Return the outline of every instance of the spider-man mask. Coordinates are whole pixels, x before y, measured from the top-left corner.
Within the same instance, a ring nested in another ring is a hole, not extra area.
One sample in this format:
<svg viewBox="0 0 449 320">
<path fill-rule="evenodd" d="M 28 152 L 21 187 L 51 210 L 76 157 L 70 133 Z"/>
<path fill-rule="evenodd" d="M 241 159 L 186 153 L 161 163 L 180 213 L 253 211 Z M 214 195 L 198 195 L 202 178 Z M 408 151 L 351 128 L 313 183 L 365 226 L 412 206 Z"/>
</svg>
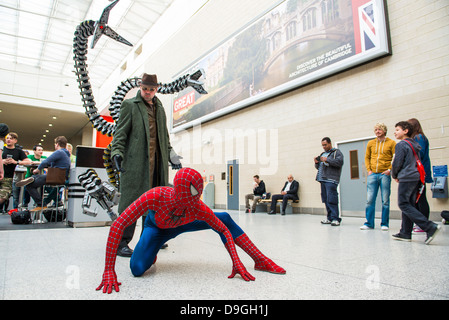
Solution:
<svg viewBox="0 0 449 320">
<path fill-rule="evenodd" d="M 175 198 L 178 203 L 184 205 L 193 205 L 199 201 L 203 190 L 203 179 L 198 171 L 190 168 L 181 168 L 176 174 L 174 178 L 174 188 Z"/>
</svg>

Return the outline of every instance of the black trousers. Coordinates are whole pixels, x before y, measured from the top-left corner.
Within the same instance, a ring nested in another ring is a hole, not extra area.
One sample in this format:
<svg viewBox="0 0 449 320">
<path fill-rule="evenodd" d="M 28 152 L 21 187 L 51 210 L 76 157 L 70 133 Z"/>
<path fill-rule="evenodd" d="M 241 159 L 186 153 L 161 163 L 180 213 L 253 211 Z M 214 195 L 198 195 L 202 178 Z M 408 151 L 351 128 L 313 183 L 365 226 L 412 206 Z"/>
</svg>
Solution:
<svg viewBox="0 0 449 320">
<path fill-rule="evenodd" d="M 119 250 L 124 247 L 127 247 L 130 242 L 132 241 L 134 234 L 136 226 L 136 222 L 135 222 L 124 229 L 121 241 L 119 244 L 118 249 Z M 160 186 L 156 168 L 154 169 L 153 178 L 153 187 Z M 142 226 L 141 235 L 142 235 L 144 223 L 145 223 L 145 217 L 147 216 L 142 216 Z"/>
<path fill-rule="evenodd" d="M 287 194 L 283 195 L 281 194 L 277 194 L 272 196 L 272 200 L 270 209 L 271 211 L 275 211 L 276 209 L 276 205 L 277 201 L 281 199 L 283 200 L 281 209 L 283 213 L 284 212 L 285 212 L 288 202 L 289 199 L 297 201 L 298 199 L 297 195 L 291 194 Z"/>
<path fill-rule="evenodd" d="M 426 193 L 426 186 L 425 184 L 423 192 L 420 197 L 418 201 L 415 206 L 427 219 L 429 219 L 430 213 L 430 208 L 427 200 Z"/>
<path fill-rule="evenodd" d="M 398 205 L 402 213 L 402 221 L 400 233 L 407 236 L 411 235 L 414 223 L 418 225 L 423 231 L 428 232 L 432 231 L 436 228 L 436 224 L 431 221 L 420 212 L 416 207 L 416 197 L 419 186 L 420 185 L 418 181 L 408 182 L 401 182 L 400 180 L 398 187 Z"/>
</svg>

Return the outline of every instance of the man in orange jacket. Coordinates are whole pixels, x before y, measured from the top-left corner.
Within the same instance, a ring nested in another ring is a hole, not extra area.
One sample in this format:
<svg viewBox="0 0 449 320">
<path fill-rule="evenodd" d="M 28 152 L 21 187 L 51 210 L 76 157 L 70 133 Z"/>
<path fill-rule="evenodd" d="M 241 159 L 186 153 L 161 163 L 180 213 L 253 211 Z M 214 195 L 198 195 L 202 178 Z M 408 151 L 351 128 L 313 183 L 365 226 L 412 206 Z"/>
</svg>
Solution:
<svg viewBox="0 0 449 320">
<path fill-rule="evenodd" d="M 366 231 L 375 227 L 374 223 L 375 215 L 375 207 L 379 187 L 381 191 L 382 204 L 381 229 L 385 231 L 389 229 L 390 200 L 391 186 L 391 164 L 394 155 L 396 143 L 391 139 L 386 137 L 387 131 L 386 125 L 382 123 L 377 123 L 374 127 L 374 131 L 376 138 L 368 142 L 365 157 L 365 165 L 368 173 L 367 186 L 366 223 L 359 228 Z"/>
</svg>

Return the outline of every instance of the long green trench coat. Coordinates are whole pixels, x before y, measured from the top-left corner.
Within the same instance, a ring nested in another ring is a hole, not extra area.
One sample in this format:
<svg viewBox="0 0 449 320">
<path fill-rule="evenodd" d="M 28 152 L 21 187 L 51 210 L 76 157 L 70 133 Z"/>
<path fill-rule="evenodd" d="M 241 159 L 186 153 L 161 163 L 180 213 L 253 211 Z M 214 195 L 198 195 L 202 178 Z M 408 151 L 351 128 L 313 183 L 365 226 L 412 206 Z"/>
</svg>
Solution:
<svg viewBox="0 0 449 320">
<path fill-rule="evenodd" d="M 149 154 L 149 144 L 150 134 L 147 110 L 139 90 L 135 97 L 127 100 L 123 101 L 120 111 L 120 115 L 113 138 L 111 149 L 111 156 L 120 155 L 123 160 L 122 165 L 123 171 L 120 177 L 120 187 L 121 197 L 118 208 L 118 213 L 122 212 L 133 202 L 144 193 L 153 187 L 150 181 Z M 159 148 L 159 155 L 157 172 L 162 185 L 168 185 L 168 167 L 170 151 L 172 149 L 167 128 L 165 111 L 160 100 L 156 97 L 155 107 Z"/>
</svg>

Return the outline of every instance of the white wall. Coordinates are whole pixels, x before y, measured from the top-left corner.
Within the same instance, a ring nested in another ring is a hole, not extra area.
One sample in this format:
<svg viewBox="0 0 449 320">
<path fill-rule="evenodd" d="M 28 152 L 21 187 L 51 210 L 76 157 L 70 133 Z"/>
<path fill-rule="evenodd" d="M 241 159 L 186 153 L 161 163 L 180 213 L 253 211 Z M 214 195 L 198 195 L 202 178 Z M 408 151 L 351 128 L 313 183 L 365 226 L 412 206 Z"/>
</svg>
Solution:
<svg viewBox="0 0 449 320">
<path fill-rule="evenodd" d="M 226 161 L 235 158 L 240 158 L 240 204 L 244 204 L 244 194 L 252 190 L 252 176 L 259 173 L 271 192 L 279 192 L 288 174 L 292 173 L 300 183 L 301 208 L 322 208 L 319 185 L 316 181 L 312 158 L 321 152 L 320 139 L 325 136 L 330 136 L 334 142 L 373 136 L 373 125 L 377 122 L 384 122 L 389 128 L 388 137 L 393 138 L 394 123 L 414 117 L 419 118 L 431 145 L 430 157 L 433 165 L 448 164 L 449 151 L 449 2 L 444 0 L 391 0 L 387 2 L 393 55 L 352 69 L 206 123 L 199 128 L 188 129 L 172 136 L 172 143 L 185 158 L 184 165 L 193 167 L 202 173 L 215 174 L 216 182 L 216 203 L 222 206 L 226 204 L 226 181 L 220 181 L 221 173 L 226 171 Z M 172 81 L 172 77 L 259 15 L 275 5 L 279 1 L 259 0 L 210 0 L 177 33 L 173 35 L 148 58 L 143 69 L 149 73 L 157 73 L 160 80 L 164 82 Z M 241 154 L 227 150 L 232 144 L 235 148 L 243 140 L 260 142 L 264 139 L 269 151 L 276 151 L 278 155 L 270 154 L 271 165 L 264 164 L 261 157 L 254 159 L 251 153 L 255 150 L 246 146 Z M 432 199 L 429 193 L 431 211 L 440 211 L 448 208 L 448 200 Z M 397 211 L 397 184 L 392 182 L 392 209 Z M 169 119 L 171 96 L 160 96 Z M 243 136 L 231 139 L 230 133 L 239 133 Z M 268 143 L 270 138 L 275 139 L 276 143 Z M 261 174 L 261 169 L 266 169 L 265 174 Z"/>
</svg>

